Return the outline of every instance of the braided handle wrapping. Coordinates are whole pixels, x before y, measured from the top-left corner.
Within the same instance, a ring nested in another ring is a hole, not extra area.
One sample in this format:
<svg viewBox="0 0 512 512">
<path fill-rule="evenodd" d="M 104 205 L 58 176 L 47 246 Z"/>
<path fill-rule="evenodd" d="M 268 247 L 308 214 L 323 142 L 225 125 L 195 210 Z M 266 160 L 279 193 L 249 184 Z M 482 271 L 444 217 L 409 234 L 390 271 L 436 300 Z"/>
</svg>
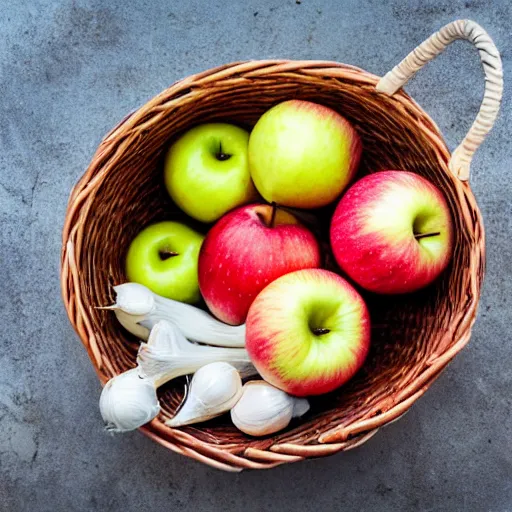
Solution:
<svg viewBox="0 0 512 512">
<path fill-rule="evenodd" d="M 501 58 L 495 45 L 485 30 L 475 22 L 468 20 L 457 20 L 445 26 L 422 43 L 378 82 L 376 89 L 388 95 L 392 95 L 405 84 L 428 62 L 437 56 L 452 42 L 459 39 L 465 39 L 475 45 L 479 52 L 485 75 L 485 91 L 481 107 L 476 118 L 466 136 L 453 153 L 449 165 L 451 171 L 463 181 L 469 180 L 471 160 L 475 152 L 490 131 L 497 117 L 502 96 L 503 84 L 503 76 Z"/>
</svg>

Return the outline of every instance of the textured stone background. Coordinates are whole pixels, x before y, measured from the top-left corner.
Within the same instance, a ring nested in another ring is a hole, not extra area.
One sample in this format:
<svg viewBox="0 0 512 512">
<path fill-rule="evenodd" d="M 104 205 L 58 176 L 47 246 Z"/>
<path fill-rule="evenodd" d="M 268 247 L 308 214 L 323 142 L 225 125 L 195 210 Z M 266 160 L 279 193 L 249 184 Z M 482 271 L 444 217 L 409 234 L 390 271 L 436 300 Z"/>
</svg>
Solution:
<svg viewBox="0 0 512 512">
<path fill-rule="evenodd" d="M 488 241 L 488 273 L 472 342 L 403 420 L 387 428 L 358 450 L 329 458 L 292 465 L 269 471 L 227 475 L 164 450 L 137 432 L 113 438 L 103 432 L 97 406 L 100 388 L 87 355 L 69 324 L 60 299 L 59 282 L 60 234 L 70 189 L 83 172 L 102 136 L 122 117 L 179 78 L 224 62 L 253 58 L 333 59 L 359 66 L 382 75 L 416 45 L 447 22 L 462 16 L 476 20 L 489 31 L 502 53 L 506 82 L 511 77 L 511 0 L 409 0 L 323 0 L 207 0 L 114 0 L 0 1 L 0 268 L 1 284 L 0 317 L 2 325 L 0 365 L 0 511 L 38 511 L 240 510 L 467 511 L 512 512 L 512 340 L 510 335 L 512 278 L 511 96 L 507 88 L 500 118 L 491 136 L 474 159 L 472 184 L 485 218 Z M 477 53 L 460 41 L 427 67 L 407 88 L 440 125 L 451 149 L 460 141 L 475 116 L 484 86 Z"/>
</svg>

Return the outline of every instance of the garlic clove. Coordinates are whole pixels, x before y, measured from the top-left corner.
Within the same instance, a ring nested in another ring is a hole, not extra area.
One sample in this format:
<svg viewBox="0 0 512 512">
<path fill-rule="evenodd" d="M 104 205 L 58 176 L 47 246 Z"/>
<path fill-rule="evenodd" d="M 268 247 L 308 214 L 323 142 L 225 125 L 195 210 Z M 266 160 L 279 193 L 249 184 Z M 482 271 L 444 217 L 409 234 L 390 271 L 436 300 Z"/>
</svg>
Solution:
<svg viewBox="0 0 512 512">
<path fill-rule="evenodd" d="M 262 436 L 274 433 L 287 427 L 293 417 L 305 414 L 309 408 L 309 401 L 293 397 L 264 381 L 250 381 L 243 386 L 241 397 L 231 411 L 231 418 L 235 426 L 244 433 L 254 436 Z"/>
<path fill-rule="evenodd" d="M 164 350 L 172 352 L 172 351 L 179 350 L 180 346 L 190 345 L 190 342 L 185 337 L 177 325 L 171 323 L 163 320 L 155 324 L 151 331 L 147 341 L 147 344 L 156 350 Z"/>
<path fill-rule="evenodd" d="M 131 315 L 148 315 L 153 309 L 155 305 L 155 301 L 153 293 L 146 286 L 136 283 L 125 283 L 114 287 L 113 288 L 116 294 L 116 302 L 115 307 Z"/>
<path fill-rule="evenodd" d="M 144 319 L 141 324 L 150 329 L 160 320 L 164 319 L 179 326 L 186 338 L 193 341 L 210 345 L 222 347 L 241 348 L 245 347 L 245 340 L 246 328 L 245 324 L 234 326 L 226 324 L 218 320 L 205 311 L 196 307 L 166 298 L 154 294 L 155 300 L 155 311 Z"/>
<path fill-rule="evenodd" d="M 309 411 L 310 407 L 308 400 L 303 398 L 293 397 L 294 400 L 293 405 L 292 417 L 294 418 L 303 416 L 305 414 Z"/>
<path fill-rule="evenodd" d="M 179 326 L 185 336 L 189 340 L 214 346 L 240 348 L 245 347 L 245 324 L 237 326 L 228 325 L 221 322 L 208 313 L 196 307 L 157 295 L 143 285 L 136 283 L 126 283 L 113 287 L 116 294 L 116 304 L 103 309 L 113 309 L 119 321 L 128 331 L 146 341 L 151 330 L 160 320 L 166 320 Z"/>
<path fill-rule="evenodd" d="M 220 361 L 227 362 L 233 366 L 245 377 L 256 375 L 257 371 L 252 364 L 246 349 L 237 348 L 215 347 L 195 344 L 188 341 L 177 326 L 162 319 L 153 327 L 147 343 L 141 343 L 138 353 L 137 360 L 140 375 L 152 380 L 157 387 L 174 378 L 184 375 L 193 373 L 205 365 Z"/>
<path fill-rule="evenodd" d="M 134 368 L 114 377 L 107 382 L 102 391 L 99 404 L 101 415 L 106 425 L 106 430 L 117 433 L 130 431 L 136 429 L 154 419 L 160 413 L 160 407 L 154 385 L 151 381 L 140 377 L 136 368 Z"/>
<path fill-rule="evenodd" d="M 188 394 L 182 406 L 174 417 L 165 424 L 169 426 L 175 427 L 198 423 L 218 416 L 230 410 L 238 401 L 242 392 L 242 383 L 238 371 L 230 364 L 223 362 L 215 362 L 202 367 L 193 375 Z"/>
<path fill-rule="evenodd" d="M 192 373 L 197 370 L 198 366 L 194 364 L 195 358 L 192 357 L 192 351 L 195 346 L 186 339 L 178 328 L 174 325 L 163 320 L 155 324 L 150 333 L 147 343 L 141 343 L 137 356 L 137 360 L 139 375 L 145 378 L 152 380 L 157 388 L 174 378 Z M 187 357 L 187 349 L 190 349 L 189 357 Z"/>
<path fill-rule="evenodd" d="M 114 312 L 119 322 L 126 330 L 134 335 L 138 338 L 143 340 L 147 340 L 150 334 L 150 330 L 140 324 L 145 318 L 143 315 L 131 315 L 120 309 L 116 309 L 114 306 Z"/>
</svg>

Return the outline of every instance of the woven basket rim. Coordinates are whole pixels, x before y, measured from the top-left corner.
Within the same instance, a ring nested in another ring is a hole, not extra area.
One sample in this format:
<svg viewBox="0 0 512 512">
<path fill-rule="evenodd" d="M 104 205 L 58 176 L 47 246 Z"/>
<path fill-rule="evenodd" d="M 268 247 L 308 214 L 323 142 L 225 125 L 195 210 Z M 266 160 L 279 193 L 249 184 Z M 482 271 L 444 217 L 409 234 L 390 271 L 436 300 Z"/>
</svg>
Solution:
<svg viewBox="0 0 512 512">
<path fill-rule="evenodd" d="M 176 98 L 182 99 L 193 93 L 193 87 L 246 77 L 256 78 L 274 75 L 293 74 L 345 78 L 359 82 L 359 86 L 374 87 L 380 78 L 358 67 L 332 61 L 314 60 L 247 60 L 222 65 L 186 77 L 176 82 L 127 116 L 102 139 L 85 172 L 73 188 L 69 197 L 62 237 L 61 272 L 62 295 L 68 316 L 87 351 L 102 385 L 109 379 L 96 362 L 102 358 L 95 350 L 90 338 L 95 336 L 88 324 L 86 306 L 69 291 L 76 291 L 80 279 L 75 264 L 75 236 L 80 223 L 82 210 L 87 203 L 89 196 L 101 182 L 103 167 L 121 146 L 124 134 L 151 116 L 157 117 L 159 110 L 165 109 L 166 103 Z M 477 311 L 479 286 L 473 278 L 476 299 L 460 320 L 458 327 L 465 334 L 445 352 L 436 355 L 409 388 L 401 393 L 400 399 L 379 415 L 364 420 L 349 429 L 339 426 L 321 434 L 315 444 L 303 445 L 291 443 L 276 443 L 262 450 L 249 447 L 242 453 L 231 451 L 229 445 L 218 446 L 198 439 L 188 432 L 167 427 L 157 418 L 139 430 L 147 436 L 174 451 L 223 470 L 238 471 L 245 468 L 258 469 L 267 468 L 312 457 L 319 457 L 350 449 L 360 445 L 374 435 L 380 427 L 399 419 L 426 390 L 458 352 L 468 343 Z M 439 129 L 434 121 L 408 94 L 401 90 L 391 98 L 400 107 L 417 113 L 422 122 L 419 127 L 437 151 L 440 172 L 446 173 L 455 188 L 463 214 L 468 230 L 478 232 L 484 242 L 483 224 L 479 210 L 468 183 L 462 182 L 450 172 L 448 165 L 450 154 Z M 485 259 L 485 248 L 480 246 L 479 254 L 481 259 Z"/>
</svg>

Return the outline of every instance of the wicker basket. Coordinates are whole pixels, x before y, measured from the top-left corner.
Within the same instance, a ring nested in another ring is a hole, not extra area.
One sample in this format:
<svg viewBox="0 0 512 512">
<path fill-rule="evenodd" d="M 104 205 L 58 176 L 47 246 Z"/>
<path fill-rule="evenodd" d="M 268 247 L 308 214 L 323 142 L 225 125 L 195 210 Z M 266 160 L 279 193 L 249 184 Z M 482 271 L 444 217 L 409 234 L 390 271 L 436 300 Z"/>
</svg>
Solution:
<svg viewBox="0 0 512 512">
<path fill-rule="evenodd" d="M 455 355 L 467 344 L 475 318 L 484 271 L 484 232 L 481 216 L 467 181 L 471 157 L 492 126 L 498 111 L 502 89 L 501 61 L 495 46 L 484 30 L 472 21 L 458 20 L 446 26 L 422 44 L 382 79 L 355 67 L 324 61 L 254 61 L 230 64 L 189 77 L 172 86 L 123 120 L 101 143 L 88 169 L 71 193 L 64 230 L 61 274 L 63 299 L 70 319 L 84 344 L 102 383 L 135 365 L 138 341 L 121 329 L 113 314 L 94 307 L 113 302 L 112 284 L 124 282 L 124 257 L 131 238 L 150 222 L 182 216 L 164 191 L 162 176 L 162 155 L 172 138 L 197 123 L 218 120 L 229 121 L 250 128 L 264 111 L 282 100 L 298 98 L 319 102 L 339 111 L 355 125 L 364 143 L 361 174 L 386 169 L 407 169 L 426 177 L 445 192 L 455 221 L 456 243 L 452 264 L 434 286 L 409 296 L 391 298 L 368 297 L 372 320 L 372 349 L 364 367 L 351 382 L 332 394 L 313 400 L 311 412 L 282 432 L 265 438 L 253 439 L 236 430 L 226 416 L 197 426 L 172 429 L 164 425 L 179 403 L 183 392 L 183 381 L 174 381 L 160 390 L 162 414 L 141 429 L 148 436 L 172 450 L 224 470 L 238 471 L 244 468 L 267 468 L 288 462 L 327 455 L 357 447 L 375 434 L 379 428 L 402 416 L 427 389 Z M 451 156 L 434 121 L 400 88 L 414 73 L 456 39 L 467 39 L 478 48 L 486 76 L 485 97 L 477 118 L 461 145 Z"/>
</svg>

